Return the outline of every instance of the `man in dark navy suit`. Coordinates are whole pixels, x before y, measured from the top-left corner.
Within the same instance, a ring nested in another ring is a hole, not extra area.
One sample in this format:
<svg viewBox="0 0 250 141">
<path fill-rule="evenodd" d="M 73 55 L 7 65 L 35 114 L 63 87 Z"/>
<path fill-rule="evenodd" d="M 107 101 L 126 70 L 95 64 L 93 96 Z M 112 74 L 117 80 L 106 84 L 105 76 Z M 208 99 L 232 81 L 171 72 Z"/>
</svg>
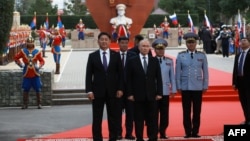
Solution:
<svg viewBox="0 0 250 141">
<path fill-rule="evenodd" d="M 92 101 L 93 118 L 92 129 L 93 141 L 103 141 L 102 130 L 102 121 L 104 106 L 106 104 L 107 113 L 108 121 L 109 137 L 109 141 L 115 141 L 117 137 L 117 133 L 116 124 L 117 124 L 116 103 L 117 98 L 122 97 L 123 93 L 123 71 L 120 58 L 119 53 L 109 49 L 111 40 L 111 36 L 105 32 L 101 32 L 98 36 L 98 42 L 100 49 L 94 52 L 89 54 L 86 71 L 86 91 L 90 100 Z"/>
<path fill-rule="evenodd" d="M 245 119 L 244 123 L 242 124 L 249 125 L 250 125 L 250 86 L 249 88 L 250 80 L 250 48 L 250 37 L 241 39 L 241 49 L 242 49 L 241 53 L 237 54 L 235 58 L 234 64 L 233 75 L 233 87 L 236 89 L 234 90 L 238 90 L 239 98 L 243 111 Z"/>
<path fill-rule="evenodd" d="M 139 47 L 139 42 L 145 38 L 141 35 L 139 34 L 135 36 L 134 39 L 134 47 L 133 47 L 128 50 L 134 52 L 138 55 L 140 52 L 139 48 L 138 45 Z M 151 49 L 148 53 L 151 57 L 152 56 Z"/>
<path fill-rule="evenodd" d="M 157 58 L 152 57 L 148 55 L 151 46 L 148 40 L 142 40 L 139 44 L 139 48 L 140 52 L 137 56 L 129 60 L 127 68 L 127 90 L 128 90 L 127 94 L 129 100 L 134 101 L 135 107 L 134 105 L 135 121 L 135 132 L 137 141 L 143 141 L 143 129 L 146 122 L 147 128 L 147 135 L 150 141 L 157 141 L 157 131 L 158 133 L 157 124 L 157 101 L 161 99 L 163 94 L 161 71 L 159 63 Z"/>
<path fill-rule="evenodd" d="M 122 139 L 122 114 L 124 108 L 125 110 L 125 126 L 126 130 L 125 139 L 132 140 L 136 139 L 135 138 L 132 134 L 134 122 L 134 106 L 133 102 L 127 99 L 127 92 L 125 88 L 124 90 L 124 95 L 120 98 L 118 98 L 117 102 L 118 102 L 116 106 L 118 110 L 118 126 L 117 130 L 118 134 L 117 140 Z M 122 62 L 124 73 L 124 88 L 126 87 L 127 83 L 126 79 L 127 61 L 137 55 L 133 52 L 132 51 L 128 51 L 128 48 L 129 38 L 125 37 L 119 37 L 118 40 L 118 44 L 120 49 L 119 54 L 120 52 L 120 57 Z"/>
</svg>

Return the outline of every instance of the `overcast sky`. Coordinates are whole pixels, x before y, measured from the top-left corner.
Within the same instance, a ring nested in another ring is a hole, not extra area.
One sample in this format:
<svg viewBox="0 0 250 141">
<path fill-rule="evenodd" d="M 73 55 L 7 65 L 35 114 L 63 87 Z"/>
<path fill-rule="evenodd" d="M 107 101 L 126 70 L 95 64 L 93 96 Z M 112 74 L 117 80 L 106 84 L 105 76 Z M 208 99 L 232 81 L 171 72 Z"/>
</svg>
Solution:
<svg viewBox="0 0 250 141">
<path fill-rule="evenodd" d="M 64 0 L 53 0 L 53 1 L 52 5 L 56 5 L 57 4 L 58 5 L 58 9 L 63 9 L 63 6 Z"/>
</svg>

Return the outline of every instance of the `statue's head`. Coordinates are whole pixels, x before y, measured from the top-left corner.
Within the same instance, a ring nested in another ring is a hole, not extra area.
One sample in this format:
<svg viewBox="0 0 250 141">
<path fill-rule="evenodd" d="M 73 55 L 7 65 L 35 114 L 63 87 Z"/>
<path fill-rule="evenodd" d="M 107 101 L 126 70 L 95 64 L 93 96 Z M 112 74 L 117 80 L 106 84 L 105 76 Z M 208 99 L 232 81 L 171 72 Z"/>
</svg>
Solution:
<svg viewBox="0 0 250 141">
<path fill-rule="evenodd" d="M 118 4 L 116 5 L 117 13 L 119 16 L 123 16 L 125 13 L 126 5 L 124 4 Z"/>
</svg>

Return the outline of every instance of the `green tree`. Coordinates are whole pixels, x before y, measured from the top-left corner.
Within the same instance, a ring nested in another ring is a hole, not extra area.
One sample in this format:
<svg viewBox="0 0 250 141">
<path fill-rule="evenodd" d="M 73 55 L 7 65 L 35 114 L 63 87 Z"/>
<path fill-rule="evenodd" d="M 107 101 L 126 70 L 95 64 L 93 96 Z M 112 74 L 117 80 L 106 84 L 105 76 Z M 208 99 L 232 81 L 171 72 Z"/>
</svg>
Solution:
<svg viewBox="0 0 250 141">
<path fill-rule="evenodd" d="M 47 13 L 50 15 L 56 15 L 57 13 L 57 5 L 54 7 L 52 7 L 51 2 L 47 0 L 35 0 L 34 3 L 33 2 L 28 10 L 27 14 L 32 15 L 33 15 L 35 11 L 37 15 L 45 15 Z"/>
<path fill-rule="evenodd" d="M 3 54 L 6 47 L 6 44 L 9 38 L 10 31 L 12 26 L 13 18 L 14 4 L 14 0 L 1 0 L 0 3 L 0 21 L 0 60 Z M 0 61 L 1 63 L 1 59 Z"/>
<path fill-rule="evenodd" d="M 33 0 L 21 0 L 20 3 L 16 3 L 15 8 L 16 11 L 20 12 L 20 15 L 27 15 L 28 13 L 28 9 L 32 6 L 30 5 L 34 4 L 35 1 Z"/>
<path fill-rule="evenodd" d="M 82 0 L 74 0 L 74 3 L 65 3 L 66 7 L 64 10 L 64 13 L 67 15 L 86 15 L 87 11 L 87 8 L 85 4 L 80 1 Z"/>
</svg>

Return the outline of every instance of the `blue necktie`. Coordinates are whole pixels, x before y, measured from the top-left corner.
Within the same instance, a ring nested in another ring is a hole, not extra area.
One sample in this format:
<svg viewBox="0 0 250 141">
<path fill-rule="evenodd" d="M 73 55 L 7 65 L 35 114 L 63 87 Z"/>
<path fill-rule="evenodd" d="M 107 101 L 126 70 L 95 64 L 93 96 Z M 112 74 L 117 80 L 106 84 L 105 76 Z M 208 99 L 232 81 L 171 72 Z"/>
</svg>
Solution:
<svg viewBox="0 0 250 141">
<path fill-rule="evenodd" d="M 103 66 L 105 70 L 106 72 L 107 70 L 107 66 L 108 68 L 107 63 L 106 52 L 103 52 Z"/>
<path fill-rule="evenodd" d="M 244 54 L 245 53 L 244 50 L 241 54 L 240 59 L 238 66 L 238 74 L 239 76 L 243 76 L 243 68 Z"/>
</svg>

